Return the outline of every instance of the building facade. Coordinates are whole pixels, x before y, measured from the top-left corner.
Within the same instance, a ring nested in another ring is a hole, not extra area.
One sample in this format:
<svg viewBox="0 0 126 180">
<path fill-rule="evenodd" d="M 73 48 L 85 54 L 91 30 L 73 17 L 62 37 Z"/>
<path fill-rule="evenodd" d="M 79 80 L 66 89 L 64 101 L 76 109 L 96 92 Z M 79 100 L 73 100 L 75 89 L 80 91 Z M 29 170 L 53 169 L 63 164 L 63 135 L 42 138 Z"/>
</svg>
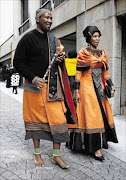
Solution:
<svg viewBox="0 0 126 180">
<path fill-rule="evenodd" d="M 110 103 L 112 107 L 114 115 L 121 114 L 126 114 L 126 49 L 126 0 L 17 0 L 13 0 L 14 18 L 14 26 L 13 35 L 4 43 L 0 47 L 0 64 L 3 65 L 9 63 L 13 64 L 13 58 L 17 44 L 21 37 L 27 32 L 35 28 L 36 28 L 35 15 L 36 10 L 43 7 L 51 10 L 53 17 L 53 24 L 51 30 L 56 37 L 60 39 L 65 48 L 64 51 L 67 53 L 71 49 L 76 49 L 78 53 L 82 47 L 88 47 L 82 33 L 85 27 L 89 25 L 94 25 L 98 27 L 102 33 L 101 41 L 98 47 L 106 50 L 109 60 L 109 72 L 112 79 L 114 83 L 116 91 L 114 98 L 110 99 Z"/>
</svg>

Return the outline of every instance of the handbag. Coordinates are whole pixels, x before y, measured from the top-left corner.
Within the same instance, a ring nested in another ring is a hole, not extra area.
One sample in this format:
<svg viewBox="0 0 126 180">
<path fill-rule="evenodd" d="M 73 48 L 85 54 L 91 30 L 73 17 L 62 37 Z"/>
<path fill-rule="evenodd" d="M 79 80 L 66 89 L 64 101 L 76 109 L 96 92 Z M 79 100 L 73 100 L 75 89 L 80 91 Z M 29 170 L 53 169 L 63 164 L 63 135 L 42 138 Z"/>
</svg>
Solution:
<svg viewBox="0 0 126 180">
<path fill-rule="evenodd" d="M 111 98 L 111 87 L 107 85 L 106 85 L 104 90 L 105 94 L 108 98 Z"/>
</svg>

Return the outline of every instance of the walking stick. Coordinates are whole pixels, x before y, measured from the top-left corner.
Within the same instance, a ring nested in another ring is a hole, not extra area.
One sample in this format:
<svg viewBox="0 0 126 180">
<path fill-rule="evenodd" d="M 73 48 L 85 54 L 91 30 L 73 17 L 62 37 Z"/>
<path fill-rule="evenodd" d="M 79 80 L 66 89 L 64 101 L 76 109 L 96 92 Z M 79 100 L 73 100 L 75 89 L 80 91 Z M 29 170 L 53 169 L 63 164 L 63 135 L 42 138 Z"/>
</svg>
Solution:
<svg viewBox="0 0 126 180">
<path fill-rule="evenodd" d="M 56 58 L 60 55 L 64 56 L 65 54 L 65 52 L 63 52 L 64 46 L 62 46 L 61 43 L 59 47 L 57 47 L 57 50 L 58 52 L 54 54 L 54 55 L 49 66 L 48 67 L 45 74 L 44 75 L 43 80 L 44 78 L 44 81 L 47 76 L 49 72 L 49 70 L 50 70 L 52 65 Z"/>
</svg>

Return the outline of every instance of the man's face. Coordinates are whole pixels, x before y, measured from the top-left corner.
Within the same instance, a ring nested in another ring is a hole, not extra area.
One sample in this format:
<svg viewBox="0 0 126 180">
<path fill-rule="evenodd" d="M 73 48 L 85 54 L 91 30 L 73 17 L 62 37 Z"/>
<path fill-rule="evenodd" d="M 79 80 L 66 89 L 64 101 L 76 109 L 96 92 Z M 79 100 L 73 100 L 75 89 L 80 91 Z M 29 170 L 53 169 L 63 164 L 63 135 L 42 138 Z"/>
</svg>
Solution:
<svg viewBox="0 0 126 180">
<path fill-rule="evenodd" d="M 50 30 L 52 23 L 52 14 L 50 13 L 46 13 L 44 14 L 39 18 L 37 19 L 39 19 L 39 23 L 38 23 L 40 28 L 44 33 Z"/>
</svg>

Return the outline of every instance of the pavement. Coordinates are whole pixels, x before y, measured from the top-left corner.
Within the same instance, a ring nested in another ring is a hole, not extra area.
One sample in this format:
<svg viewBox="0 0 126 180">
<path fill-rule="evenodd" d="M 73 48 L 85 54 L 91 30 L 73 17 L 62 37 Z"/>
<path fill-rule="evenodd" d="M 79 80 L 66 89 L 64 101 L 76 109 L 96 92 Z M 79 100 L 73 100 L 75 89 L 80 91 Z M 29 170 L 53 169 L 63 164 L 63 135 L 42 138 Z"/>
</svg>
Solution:
<svg viewBox="0 0 126 180">
<path fill-rule="evenodd" d="M 101 162 L 94 159 L 89 155 L 87 155 L 81 152 L 74 152 L 66 148 L 64 142 L 61 146 L 61 155 L 65 161 L 70 164 L 70 169 L 62 169 L 58 166 L 51 163 L 52 151 L 52 143 L 41 139 L 41 146 L 42 156 L 45 163 L 45 167 L 37 167 L 34 165 L 33 154 L 33 145 L 32 140 L 24 141 L 25 133 L 24 124 L 22 114 L 22 107 L 23 89 L 18 88 L 18 94 L 12 94 L 12 88 L 6 88 L 5 83 L 0 81 L 0 138 L 1 136 L 0 143 L 0 180 L 48 180 L 46 179 L 55 180 L 126 180 L 126 116 L 119 115 L 114 117 L 119 144 L 109 143 L 109 149 L 105 150 L 103 148 L 102 152 L 105 157 L 105 161 Z"/>
</svg>

